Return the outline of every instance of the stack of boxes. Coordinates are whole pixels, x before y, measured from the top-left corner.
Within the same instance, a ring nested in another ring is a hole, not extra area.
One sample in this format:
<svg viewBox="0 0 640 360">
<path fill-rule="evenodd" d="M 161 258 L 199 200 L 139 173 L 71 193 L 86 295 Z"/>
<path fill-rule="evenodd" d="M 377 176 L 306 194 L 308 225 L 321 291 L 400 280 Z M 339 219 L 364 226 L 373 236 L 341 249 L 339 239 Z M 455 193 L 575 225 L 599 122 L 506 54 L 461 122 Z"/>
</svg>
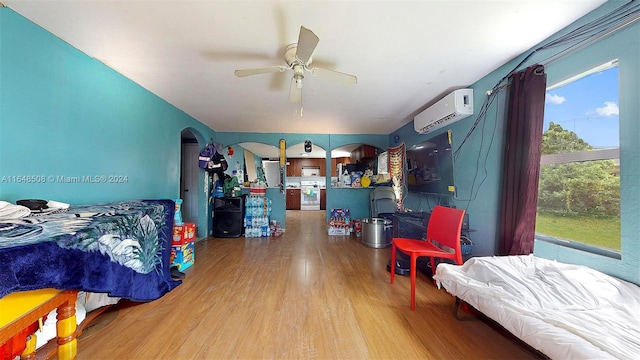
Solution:
<svg viewBox="0 0 640 360">
<path fill-rule="evenodd" d="M 194 247 L 196 228 L 194 223 L 185 223 L 182 225 L 174 225 L 173 230 L 172 246 L 170 258 L 171 266 L 176 266 L 181 272 L 194 264 Z"/>
<path fill-rule="evenodd" d="M 269 237 L 271 234 L 270 227 L 271 201 L 269 198 L 257 195 L 250 195 L 246 197 L 245 206 L 245 216 L 244 220 L 245 232 L 245 237 Z"/>
<path fill-rule="evenodd" d="M 337 209 L 331 209 L 330 216 L 328 235 L 350 235 L 351 231 L 350 229 L 351 225 L 350 213 L 349 209 L 335 208 Z"/>
</svg>

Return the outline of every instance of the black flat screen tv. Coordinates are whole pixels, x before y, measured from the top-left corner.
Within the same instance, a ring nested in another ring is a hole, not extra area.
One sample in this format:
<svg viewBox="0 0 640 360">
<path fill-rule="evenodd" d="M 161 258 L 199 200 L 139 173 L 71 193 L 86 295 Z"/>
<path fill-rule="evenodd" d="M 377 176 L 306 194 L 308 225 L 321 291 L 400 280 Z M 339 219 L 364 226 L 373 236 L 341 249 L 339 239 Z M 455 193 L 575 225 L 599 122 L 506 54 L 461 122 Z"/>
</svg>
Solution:
<svg viewBox="0 0 640 360">
<path fill-rule="evenodd" d="M 409 192 L 439 195 L 446 195 L 453 196 L 455 193 L 453 158 L 451 146 L 451 131 L 446 132 L 432 137 L 407 149 L 406 152 L 407 174 L 407 183 Z"/>
</svg>

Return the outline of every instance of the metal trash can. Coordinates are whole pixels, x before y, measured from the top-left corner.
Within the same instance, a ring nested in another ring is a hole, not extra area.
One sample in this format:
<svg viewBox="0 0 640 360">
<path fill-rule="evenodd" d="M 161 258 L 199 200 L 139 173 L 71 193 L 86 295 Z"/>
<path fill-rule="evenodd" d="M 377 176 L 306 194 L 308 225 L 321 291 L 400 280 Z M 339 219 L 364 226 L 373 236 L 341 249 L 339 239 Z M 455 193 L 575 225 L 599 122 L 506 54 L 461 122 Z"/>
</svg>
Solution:
<svg viewBox="0 0 640 360">
<path fill-rule="evenodd" d="M 391 246 L 392 236 L 392 221 L 384 218 L 366 218 L 362 220 L 362 241 L 363 245 L 374 248 L 382 248 Z"/>
</svg>

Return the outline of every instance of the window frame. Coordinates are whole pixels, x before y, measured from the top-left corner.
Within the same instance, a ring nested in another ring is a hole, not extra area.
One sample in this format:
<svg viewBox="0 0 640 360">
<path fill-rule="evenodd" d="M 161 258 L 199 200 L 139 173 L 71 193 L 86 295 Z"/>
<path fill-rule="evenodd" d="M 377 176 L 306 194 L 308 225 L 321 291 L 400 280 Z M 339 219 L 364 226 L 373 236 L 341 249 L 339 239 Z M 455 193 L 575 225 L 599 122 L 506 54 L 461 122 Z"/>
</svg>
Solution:
<svg viewBox="0 0 640 360">
<path fill-rule="evenodd" d="M 602 160 L 617 160 L 620 165 L 620 143 L 617 148 L 597 149 L 567 153 L 542 155 L 541 158 L 540 166 L 551 164 L 564 164 L 577 163 Z M 534 241 L 540 241 L 550 243 L 556 245 L 607 257 L 620 260 L 622 257 L 622 232 L 620 235 L 620 250 L 608 249 L 576 240 L 557 238 L 553 236 L 539 233 L 536 231 L 534 234 Z M 546 92 L 557 89 L 591 75 L 616 67 L 618 68 L 618 89 L 620 82 L 620 72 L 619 59 L 614 59 L 586 70 L 552 85 L 546 88 Z M 620 210 L 619 217 L 622 223 L 622 215 Z M 538 214 L 538 208 L 536 205 L 536 217 Z M 620 196 L 620 200 L 619 207 L 621 204 L 622 196 Z M 618 96 L 618 104 L 620 100 L 620 96 Z M 617 122 L 620 123 L 619 117 Z"/>
</svg>

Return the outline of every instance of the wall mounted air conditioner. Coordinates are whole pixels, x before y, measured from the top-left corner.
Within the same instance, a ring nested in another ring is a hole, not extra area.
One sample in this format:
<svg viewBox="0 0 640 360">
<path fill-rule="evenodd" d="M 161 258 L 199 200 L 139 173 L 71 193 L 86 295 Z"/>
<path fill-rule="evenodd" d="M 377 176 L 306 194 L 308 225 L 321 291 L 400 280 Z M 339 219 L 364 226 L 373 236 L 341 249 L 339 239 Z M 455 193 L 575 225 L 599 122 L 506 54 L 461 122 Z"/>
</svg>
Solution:
<svg viewBox="0 0 640 360">
<path fill-rule="evenodd" d="M 473 114 L 473 89 L 460 89 L 452 92 L 414 117 L 414 127 L 415 131 L 422 134 L 436 130 Z"/>
</svg>

